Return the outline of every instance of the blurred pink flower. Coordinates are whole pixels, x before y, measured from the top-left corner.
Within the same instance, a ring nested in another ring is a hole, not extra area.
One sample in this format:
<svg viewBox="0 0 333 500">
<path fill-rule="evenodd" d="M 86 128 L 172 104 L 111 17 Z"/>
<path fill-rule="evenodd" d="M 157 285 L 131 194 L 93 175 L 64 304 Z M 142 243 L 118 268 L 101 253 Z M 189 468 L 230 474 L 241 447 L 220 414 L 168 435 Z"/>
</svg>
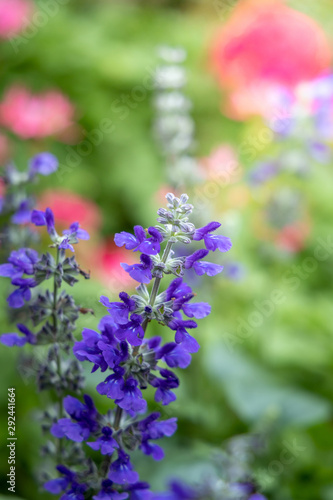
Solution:
<svg viewBox="0 0 333 500">
<path fill-rule="evenodd" d="M 6 92 L 3 100 L 0 104 L 0 120 L 1 124 L 9 129 L 19 136 L 24 139 L 34 138 L 35 139 L 51 136 L 58 136 L 73 125 L 74 112 L 74 108 L 66 96 L 57 91 L 50 91 L 39 94 L 33 94 L 24 87 L 14 86 Z"/>
<path fill-rule="evenodd" d="M 210 52 L 210 60 L 211 66 L 222 88 L 228 89 L 233 92 L 229 112 L 235 109 L 236 119 L 247 113 L 252 114 L 258 105 L 260 111 L 270 92 L 270 87 L 292 87 L 300 82 L 310 80 L 329 68 L 331 56 L 330 46 L 324 32 L 316 22 L 304 14 L 288 7 L 278 0 L 246 0 L 240 2 L 233 12 L 230 18 L 218 33 L 212 45 Z"/>
<path fill-rule="evenodd" d="M 292 225 L 285 226 L 277 235 L 275 241 L 278 247 L 282 249 L 292 253 L 296 253 L 300 251 L 304 248 L 306 240 L 309 235 L 310 231 L 310 225 L 303 221 L 299 221 Z"/>
<path fill-rule="evenodd" d="M 104 242 L 95 252 L 95 264 L 97 268 L 94 276 L 100 281 L 111 291 L 118 293 L 123 289 L 133 289 L 137 284 L 122 268 L 120 264 L 124 262 L 129 264 L 133 264 L 139 260 L 135 258 L 133 253 L 121 248 L 117 247 L 113 241 L 110 239 Z"/>
<path fill-rule="evenodd" d="M 224 185 L 236 182 L 240 179 L 243 170 L 239 163 L 235 149 L 230 144 L 222 144 L 213 150 L 208 157 L 201 158 L 200 162 L 204 168 L 205 176 L 209 179 L 220 179 Z"/>
<path fill-rule="evenodd" d="M 48 207 L 52 208 L 55 217 L 56 223 L 67 227 L 74 222 L 79 222 L 81 226 L 91 234 L 97 233 L 100 228 L 102 221 L 102 217 L 99 208 L 93 201 L 85 199 L 79 195 L 67 190 L 59 189 L 55 190 L 46 190 L 38 200 L 38 209 L 44 210 Z"/>
<path fill-rule="evenodd" d="M 34 11 L 34 4 L 29 0 L 0 0 L 0 38 L 8 39 L 18 34 L 27 26 L 28 26 Z"/>
</svg>

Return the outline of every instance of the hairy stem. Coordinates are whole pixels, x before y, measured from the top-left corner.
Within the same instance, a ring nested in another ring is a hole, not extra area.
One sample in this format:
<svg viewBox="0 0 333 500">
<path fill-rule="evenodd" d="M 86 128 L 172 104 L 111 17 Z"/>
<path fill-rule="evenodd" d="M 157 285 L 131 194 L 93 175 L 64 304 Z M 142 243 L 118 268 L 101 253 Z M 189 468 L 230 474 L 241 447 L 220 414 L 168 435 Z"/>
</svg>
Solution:
<svg viewBox="0 0 333 500">
<path fill-rule="evenodd" d="M 54 275 L 53 298 L 53 311 L 52 315 L 53 319 L 54 341 L 55 346 L 57 343 L 57 331 L 58 327 L 57 308 L 57 302 L 58 298 L 57 296 L 58 290 L 58 286 L 56 281 L 56 277 Z M 55 349 L 55 355 L 57 368 L 57 372 L 60 382 L 62 377 L 61 370 L 61 360 L 60 356 L 59 349 Z M 59 389 L 57 390 L 58 402 L 58 419 L 61 419 L 63 415 L 63 410 L 61 390 Z M 58 441 L 58 449 L 57 451 L 58 457 L 60 460 L 62 453 L 62 441 L 61 437 Z M 57 248 L 56 259 L 56 266 L 58 266 L 59 262 L 60 253 L 59 248 Z"/>
</svg>

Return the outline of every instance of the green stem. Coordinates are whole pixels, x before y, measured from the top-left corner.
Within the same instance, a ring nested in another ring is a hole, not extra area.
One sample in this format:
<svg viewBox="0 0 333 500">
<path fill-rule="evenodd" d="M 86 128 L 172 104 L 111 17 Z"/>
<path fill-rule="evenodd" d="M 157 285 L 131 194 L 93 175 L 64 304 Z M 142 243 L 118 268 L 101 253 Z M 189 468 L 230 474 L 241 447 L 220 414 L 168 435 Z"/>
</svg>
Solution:
<svg viewBox="0 0 333 500">
<path fill-rule="evenodd" d="M 52 315 L 53 319 L 54 341 L 54 344 L 57 344 L 57 331 L 58 327 L 57 310 L 57 298 L 58 288 L 55 277 L 54 275 L 53 298 L 53 311 Z M 61 395 L 61 391 L 57 391 L 57 395 L 59 400 L 58 403 L 58 419 L 62 418 L 63 412 L 62 399 Z M 57 372 L 60 381 L 61 379 L 61 362 L 59 350 L 57 348 L 56 352 L 56 356 Z M 58 457 L 61 458 L 62 450 L 62 441 L 60 438 L 58 441 Z M 56 262 L 56 268 L 59 263 L 60 252 L 57 247 Z"/>
<path fill-rule="evenodd" d="M 153 307 L 155 303 L 156 298 L 158 294 L 159 289 L 162 278 L 155 278 L 154 282 L 149 301 L 149 305 Z M 164 250 L 161 261 L 162 263 L 166 263 L 167 260 L 171 250 L 173 243 L 173 242 L 168 241 L 168 242 Z M 142 324 L 143 329 L 145 333 L 146 331 L 149 320 L 146 318 Z M 133 350 L 133 356 L 137 355 L 139 350 L 139 346 L 136 346 Z"/>
</svg>

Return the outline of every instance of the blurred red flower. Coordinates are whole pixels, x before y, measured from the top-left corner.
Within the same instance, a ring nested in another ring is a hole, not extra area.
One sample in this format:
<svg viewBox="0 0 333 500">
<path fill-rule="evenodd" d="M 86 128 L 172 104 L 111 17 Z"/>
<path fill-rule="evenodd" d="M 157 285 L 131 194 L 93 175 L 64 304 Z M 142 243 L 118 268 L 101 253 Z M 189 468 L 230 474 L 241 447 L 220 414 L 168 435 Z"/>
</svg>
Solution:
<svg viewBox="0 0 333 500">
<path fill-rule="evenodd" d="M 251 90 L 249 96 L 257 85 L 260 89 L 261 95 L 263 101 L 262 89 L 269 85 L 292 87 L 302 81 L 310 80 L 329 68 L 331 56 L 330 46 L 324 32 L 318 24 L 306 15 L 288 7 L 278 0 L 246 0 L 240 2 L 233 12 L 230 18 L 218 33 L 212 45 L 210 52 L 210 62 L 213 70 L 221 86 L 236 91 L 237 99 L 241 99 L 241 95 Z"/>
<path fill-rule="evenodd" d="M 31 19 L 34 9 L 33 3 L 29 0 L 0 0 L 0 38 L 7 39 L 11 38 L 21 32 L 29 23 Z"/>
<path fill-rule="evenodd" d="M 90 233 L 94 233 L 99 230 L 102 222 L 102 217 L 99 208 L 93 201 L 85 199 L 79 195 L 67 190 L 59 189 L 55 190 L 46 190 L 38 200 L 38 208 L 44 211 L 48 206 L 52 209 L 56 221 L 59 225 L 68 227 L 72 222 L 79 222 L 82 227 Z"/>
<path fill-rule="evenodd" d="M 9 129 L 17 135 L 24 139 L 37 139 L 52 136 L 60 136 L 65 130 L 69 129 L 73 126 L 74 112 L 74 108 L 66 96 L 59 92 L 54 90 L 49 91 L 39 94 L 33 94 L 26 88 L 19 86 L 14 86 L 6 92 L 3 100 L 0 104 L 0 120 L 1 124 Z"/>
</svg>

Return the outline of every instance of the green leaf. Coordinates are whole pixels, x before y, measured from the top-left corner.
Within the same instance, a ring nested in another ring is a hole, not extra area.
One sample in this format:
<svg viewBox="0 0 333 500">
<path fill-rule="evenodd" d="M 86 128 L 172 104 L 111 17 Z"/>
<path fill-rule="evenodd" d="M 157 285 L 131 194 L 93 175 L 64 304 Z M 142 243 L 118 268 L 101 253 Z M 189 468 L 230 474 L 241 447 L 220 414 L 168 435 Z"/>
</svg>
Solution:
<svg viewBox="0 0 333 500">
<path fill-rule="evenodd" d="M 280 422 L 285 425 L 307 426 L 327 420 L 331 414 L 332 406 L 329 402 L 320 397 L 294 386 L 287 385 L 276 376 L 269 372 L 264 368 L 255 364 L 244 355 L 238 352 L 230 352 L 224 345 L 215 345 L 207 348 L 204 357 L 207 371 L 215 379 L 217 386 L 221 387 L 234 411 L 246 422 L 253 423 L 269 413 L 277 414 Z"/>
</svg>

